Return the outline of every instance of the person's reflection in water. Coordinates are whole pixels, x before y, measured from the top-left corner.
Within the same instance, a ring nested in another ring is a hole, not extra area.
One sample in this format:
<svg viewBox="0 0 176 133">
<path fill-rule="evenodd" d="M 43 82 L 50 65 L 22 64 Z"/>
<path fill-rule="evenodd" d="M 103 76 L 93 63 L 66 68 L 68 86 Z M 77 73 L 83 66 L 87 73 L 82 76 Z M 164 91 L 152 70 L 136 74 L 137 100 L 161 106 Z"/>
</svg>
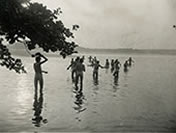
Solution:
<svg viewBox="0 0 176 133">
<path fill-rule="evenodd" d="M 85 111 L 86 109 L 84 106 L 84 102 L 85 98 L 82 92 L 78 92 L 75 96 L 76 99 L 74 103 L 75 103 L 75 105 L 77 106 L 73 107 L 76 111 L 78 114 L 79 114 Z M 79 115 L 77 116 L 76 117 L 76 121 L 77 119 L 80 123 L 81 119 Z"/>
<path fill-rule="evenodd" d="M 47 119 L 43 119 L 43 117 L 41 116 L 43 105 L 43 88 L 40 92 L 39 98 L 38 99 L 38 94 L 37 89 L 35 89 L 34 100 L 33 106 L 34 108 L 33 107 L 34 113 L 34 115 L 32 119 L 32 123 L 35 125 L 33 126 L 40 127 L 42 123 L 45 124 L 48 122 Z"/>
<path fill-rule="evenodd" d="M 76 99 L 74 103 L 75 103 L 76 107 L 73 108 L 78 112 L 76 113 L 78 113 L 82 112 L 86 110 L 87 109 L 83 107 L 85 98 L 82 92 L 78 92 L 75 96 Z"/>
<path fill-rule="evenodd" d="M 117 86 L 118 86 L 118 83 L 119 77 L 116 77 L 115 75 L 114 80 L 114 85 Z"/>
</svg>

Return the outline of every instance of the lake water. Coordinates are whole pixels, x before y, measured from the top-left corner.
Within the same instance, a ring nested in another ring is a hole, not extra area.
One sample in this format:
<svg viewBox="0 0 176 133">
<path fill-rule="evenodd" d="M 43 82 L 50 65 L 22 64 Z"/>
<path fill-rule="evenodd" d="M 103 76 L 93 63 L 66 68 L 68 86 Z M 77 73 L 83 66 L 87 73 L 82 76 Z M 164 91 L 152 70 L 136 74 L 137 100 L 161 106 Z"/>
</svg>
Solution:
<svg viewBox="0 0 176 133">
<path fill-rule="evenodd" d="M 84 76 L 83 93 L 82 97 L 77 96 L 73 91 L 75 89 L 71 79 L 70 72 L 65 69 L 69 65 L 71 58 L 66 58 L 66 59 L 50 57 L 48 62 L 42 66 L 44 70 L 48 71 L 48 75 L 44 75 L 44 86 L 43 95 L 36 95 L 34 91 L 33 82 L 34 73 L 33 68 L 33 59 L 26 57 L 22 57 L 23 61 L 28 72 L 27 74 L 17 74 L 4 68 L 0 67 L 0 132 L 7 132 L 13 131 L 18 132 L 72 132 L 95 132 L 93 131 L 102 132 L 153 132 L 162 132 L 167 131 L 172 132 L 176 131 L 176 107 L 175 103 L 176 99 L 176 56 L 146 55 L 133 55 L 135 63 L 126 74 L 121 67 L 119 79 L 115 83 L 111 73 L 112 72 L 100 68 L 99 79 L 97 83 L 94 82 L 92 76 L 92 67 L 86 67 L 86 72 Z M 101 64 L 104 65 L 106 59 L 118 58 L 122 64 L 129 56 L 127 55 L 98 55 Z M 42 120 L 36 120 L 35 116 L 39 116 Z M 88 60 L 86 55 L 85 65 L 87 66 Z"/>
</svg>

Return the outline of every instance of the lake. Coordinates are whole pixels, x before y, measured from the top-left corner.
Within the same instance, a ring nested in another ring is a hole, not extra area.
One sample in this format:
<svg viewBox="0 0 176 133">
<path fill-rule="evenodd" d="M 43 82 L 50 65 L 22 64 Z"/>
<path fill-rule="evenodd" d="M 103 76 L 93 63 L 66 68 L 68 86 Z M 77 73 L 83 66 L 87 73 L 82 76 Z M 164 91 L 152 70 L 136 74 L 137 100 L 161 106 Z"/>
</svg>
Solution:
<svg viewBox="0 0 176 133">
<path fill-rule="evenodd" d="M 25 57 L 21 57 L 27 70 L 28 74 L 17 74 L 13 71 L 9 71 L 2 67 L 0 67 L 0 132 L 64 132 L 103 132 L 166 132 L 176 132 L 176 108 L 175 104 L 176 96 L 176 56 L 150 55 L 133 55 L 134 65 L 125 73 L 121 67 L 118 81 L 115 81 L 110 70 L 102 69 L 99 70 L 99 78 L 97 82 L 94 81 L 92 77 L 92 68 L 87 66 L 88 64 L 88 55 L 85 60 L 86 70 L 84 75 L 83 94 L 80 98 L 74 91 L 74 85 L 71 79 L 71 72 L 66 70 L 66 69 L 70 62 L 71 56 L 65 59 L 53 57 L 49 57 L 49 61 L 42 66 L 44 70 L 48 71 L 48 74 L 44 74 L 44 83 L 43 95 L 35 95 L 33 82 L 34 78 L 33 64 L 34 60 L 31 58 Z M 102 65 L 105 65 L 105 59 L 114 59 L 118 58 L 122 64 L 130 55 L 120 54 L 122 55 L 96 55 Z M 34 118 L 39 115 L 40 121 Z"/>
</svg>

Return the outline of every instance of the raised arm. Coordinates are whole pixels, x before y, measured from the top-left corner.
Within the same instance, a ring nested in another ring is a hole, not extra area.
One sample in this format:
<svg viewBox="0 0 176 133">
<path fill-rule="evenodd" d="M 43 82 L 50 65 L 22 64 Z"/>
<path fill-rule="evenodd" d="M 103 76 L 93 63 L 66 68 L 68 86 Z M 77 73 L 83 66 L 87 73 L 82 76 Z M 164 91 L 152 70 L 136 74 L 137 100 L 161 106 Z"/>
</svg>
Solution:
<svg viewBox="0 0 176 133">
<path fill-rule="evenodd" d="M 44 60 L 39 63 L 42 64 L 48 61 L 48 59 L 43 55 L 39 53 L 39 56 L 43 58 Z"/>
</svg>

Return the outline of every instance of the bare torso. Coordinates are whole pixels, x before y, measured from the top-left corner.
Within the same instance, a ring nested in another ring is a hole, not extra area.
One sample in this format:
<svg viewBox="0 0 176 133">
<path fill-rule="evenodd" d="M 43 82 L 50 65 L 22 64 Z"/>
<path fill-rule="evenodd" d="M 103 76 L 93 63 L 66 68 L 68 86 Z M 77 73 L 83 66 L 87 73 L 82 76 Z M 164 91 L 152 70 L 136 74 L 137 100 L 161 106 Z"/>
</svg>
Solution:
<svg viewBox="0 0 176 133">
<path fill-rule="evenodd" d="M 35 74 L 42 74 L 41 65 L 40 63 L 34 63 L 34 68 Z"/>
</svg>

